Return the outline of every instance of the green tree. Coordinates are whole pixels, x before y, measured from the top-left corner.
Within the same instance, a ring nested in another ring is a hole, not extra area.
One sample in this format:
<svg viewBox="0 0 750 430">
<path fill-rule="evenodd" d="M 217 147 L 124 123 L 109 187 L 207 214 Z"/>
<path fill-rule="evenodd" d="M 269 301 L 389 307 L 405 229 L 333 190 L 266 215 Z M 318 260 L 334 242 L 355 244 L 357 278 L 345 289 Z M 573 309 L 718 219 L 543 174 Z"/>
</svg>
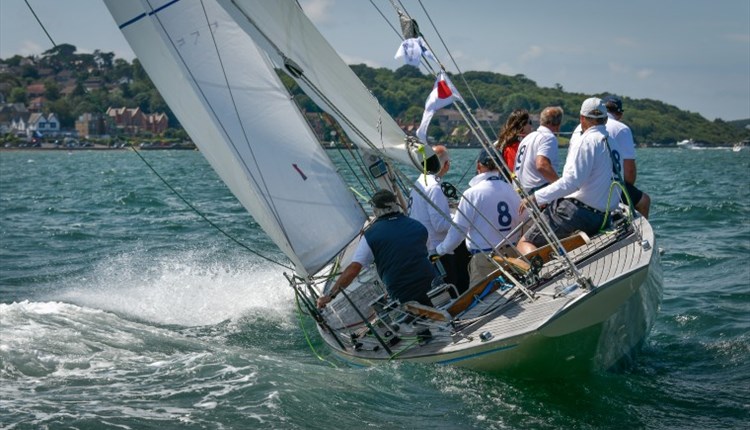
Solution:
<svg viewBox="0 0 750 430">
<path fill-rule="evenodd" d="M 13 67 L 18 67 L 23 59 L 23 57 L 19 55 L 14 55 L 13 57 L 3 60 L 8 66 Z"/>
<path fill-rule="evenodd" d="M 113 82 L 124 78 L 129 79 L 133 79 L 133 68 L 127 61 L 123 59 L 118 58 L 113 61 Z"/>
<path fill-rule="evenodd" d="M 86 92 L 86 90 L 84 86 L 82 81 L 78 80 L 71 94 L 71 97 L 80 97 L 85 96 Z"/>
<path fill-rule="evenodd" d="M 150 81 L 145 71 L 142 67 L 138 59 L 134 59 L 132 65 L 132 76 L 134 80 L 139 81 Z"/>
<path fill-rule="evenodd" d="M 95 60 L 100 67 L 104 69 L 109 70 L 113 68 L 113 61 L 115 54 L 112 52 L 103 52 L 98 49 L 94 51 L 94 56 Z"/>
<path fill-rule="evenodd" d="M 532 111 L 534 107 L 534 103 L 524 94 L 520 93 L 514 93 L 506 98 L 503 107 L 503 111 L 509 113 L 516 109 L 526 109 Z"/>
<path fill-rule="evenodd" d="M 60 122 L 60 128 L 74 128 L 76 117 L 74 111 L 73 106 L 65 97 L 51 102 L 47 106 L 48 113 L 54 113 Z"/>
<path fill-rule="evenodd" d="M 46 79 L 44 82 L 45 89 L 44 93 L 44 97 L 50 101 L 54 101 L 60 98 L 60 88 L 58 83 L 53 79 Z"/>
<path fill-rule="evenodd" d="M 22 103 L 26 104 L 28 101 L 28 97 L 26 92 L 24 88 L 20 87 L 16 87 L 11 90 L 8 101 L 12 103 Z"/>
<path fill-rule="evenodd" d="M 423 113 L 424 109 L 418 106 L 411 105 L 413 106 L 409 106 L 403 115 L 403 121 L 408 124 L 409 123 L 416 123 L 420 121 Z"/>
<path fill-rule="evenodd" d="M 39 75 L 36 66 L 28 64 L 26 64 L 21 67 L 21 75 L 23 78 L 32 79 L 38 79 Z"/>
</svg>

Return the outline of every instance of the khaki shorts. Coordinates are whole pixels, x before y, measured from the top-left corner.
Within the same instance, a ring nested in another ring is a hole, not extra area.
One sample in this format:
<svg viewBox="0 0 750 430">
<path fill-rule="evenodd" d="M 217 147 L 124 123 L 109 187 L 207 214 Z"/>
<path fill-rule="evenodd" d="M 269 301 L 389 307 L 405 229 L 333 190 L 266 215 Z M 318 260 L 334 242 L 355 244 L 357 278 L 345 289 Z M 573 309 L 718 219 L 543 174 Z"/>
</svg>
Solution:
<svg viewBox="0 0 750 430">
<path fill-rule="evenodd" d="M 471 288 L 483 280 L 491 273 L 498 269 L 498 265 L 487 256 L 487 253 L 478 253 L 473 255 L 469 263 L 469 272 L 470 280 L 469 285 Z"/>
</svg>

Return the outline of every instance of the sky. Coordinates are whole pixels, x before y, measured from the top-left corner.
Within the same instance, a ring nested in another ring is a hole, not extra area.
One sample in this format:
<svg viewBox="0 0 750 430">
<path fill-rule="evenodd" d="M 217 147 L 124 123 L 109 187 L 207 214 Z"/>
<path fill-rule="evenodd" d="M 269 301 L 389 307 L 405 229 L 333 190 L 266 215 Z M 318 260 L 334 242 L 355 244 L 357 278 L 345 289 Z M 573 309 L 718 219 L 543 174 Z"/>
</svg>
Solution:
<svg viewBox="0 0 750 430">
<path fill-rule="evenodd" d="M 449 72 L 488 71 L 511 75 L 522 74 L 543 87 L 562 86 L 565 91 L 585 94 L 611 93 L 638 99 L 655 99 L 710 119 L 736 120 L 750 118 L 750 0 L 635 0 L 606 2 L 585 0 L 539 0 L 531 2 L 498 0 L 396 0 L 417 21 L 429 44 Z M 401 40 L 393 30 L 398 24 L 391 0 L 299 0 L 304 10 L 348 64 L 364 63 L 373 67 L 398 68 L 403 64 L 393 58 Z M 79 52 L 114 52 L 116 56 L 130 61 L 135 57 L 101 0 L 27 0 L 55 42 L 75 45 Z M 53 46 L 23 0 L 0 0 L 0 57 L 38 55 Z"/>
</svg>

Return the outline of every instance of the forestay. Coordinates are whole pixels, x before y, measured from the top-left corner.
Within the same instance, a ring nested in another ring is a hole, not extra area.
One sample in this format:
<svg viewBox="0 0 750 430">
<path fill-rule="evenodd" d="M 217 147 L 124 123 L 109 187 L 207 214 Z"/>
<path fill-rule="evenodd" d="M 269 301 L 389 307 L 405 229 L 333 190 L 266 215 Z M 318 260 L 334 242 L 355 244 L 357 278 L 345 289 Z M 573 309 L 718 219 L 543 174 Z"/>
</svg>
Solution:
<svg viewBox="0 0 750 430">
<path fill-rule="evenodd" d="M 407 165 L 412 165 L 405 144 L 405 134 L 350 68 L 339 56 L 304 13 L 295 0 L 264 1 L 260 0 L 218 0 L 260 47 L 265 49 L 279 68 L 286 69 L 310 98 L 337 120 L 353 143 L 360 148 L 367 149 L 369 145 L 373 145 L 389 157 Z M 285 64 L 291 64 L 301 72 L 299 76 L 285 68 Z"/>
<path fill-rule="evenodd" d="M 300 275 L 316 273 L 358 233 L 367 217 L 339 175 L 276 74 L 269 59 L 227 13 L 215 2 L 159 0 L 126 1 L 106 0 L 107 6 L 146 71 L 172 110 L 216 172 L 269 236 L 291 260 Z M 287 23 L 293 30 L 299 23 Z M 343 79 L 341 85 L 352 85 Z M 271 6 L 278 2 L 264 2 Z"/>
</svg>

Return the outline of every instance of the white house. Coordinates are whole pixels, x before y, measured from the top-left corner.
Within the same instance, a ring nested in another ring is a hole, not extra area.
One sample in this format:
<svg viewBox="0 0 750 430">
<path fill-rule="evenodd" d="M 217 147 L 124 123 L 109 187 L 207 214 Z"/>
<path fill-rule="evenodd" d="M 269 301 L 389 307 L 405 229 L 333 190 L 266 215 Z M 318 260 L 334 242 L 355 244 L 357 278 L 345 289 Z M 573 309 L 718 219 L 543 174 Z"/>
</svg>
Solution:
<svg viewBox="0 0 750 430">
<path fill-rule="evenodd" d="M 18 117 L 11 120 L 10 130 L 16 135 L 22 134 L 26 136 L 27 130 L 27 124 L 23 117 Z"/>
<path fill-rule="evenodd" d="M 49 135 L 54 136 L 60 133 L 60 123 L 53 112 L 46 116 L 41 113 L 33 113 L 29 118 L 27 128 L 28 135 L 30 136 L 37 132 L 43 135 Z"/>
</svg>

